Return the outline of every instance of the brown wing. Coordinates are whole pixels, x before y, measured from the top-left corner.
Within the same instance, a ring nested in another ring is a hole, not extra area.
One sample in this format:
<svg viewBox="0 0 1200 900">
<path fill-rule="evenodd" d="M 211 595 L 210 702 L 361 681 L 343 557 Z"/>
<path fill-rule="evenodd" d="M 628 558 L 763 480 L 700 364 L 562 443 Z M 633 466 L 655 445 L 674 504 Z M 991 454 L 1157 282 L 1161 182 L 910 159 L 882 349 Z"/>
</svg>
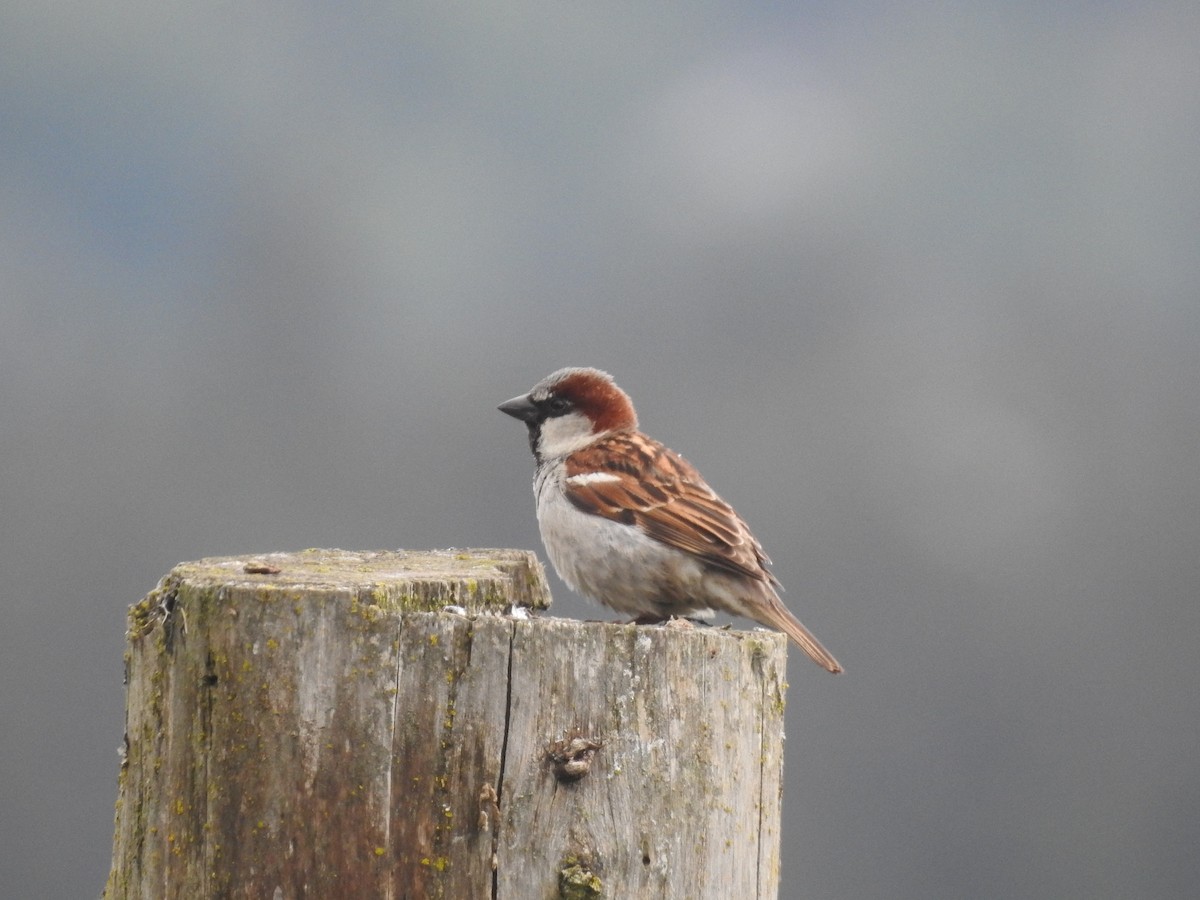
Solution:
<svg viewBox="0 0 1200 900">
<path fill-rule="evenodd" d="M 765 566 L 769 559 L 738 514 L 709 487 L 691 463 L 658 442 L 639 433 L 616 433 L 567 457 L 565 493 L 579 510 L 640 527 L 647 535 L 667 545 L 695 555 L 709 565 L 743 576 L 778 583 Z"/>
</svg>

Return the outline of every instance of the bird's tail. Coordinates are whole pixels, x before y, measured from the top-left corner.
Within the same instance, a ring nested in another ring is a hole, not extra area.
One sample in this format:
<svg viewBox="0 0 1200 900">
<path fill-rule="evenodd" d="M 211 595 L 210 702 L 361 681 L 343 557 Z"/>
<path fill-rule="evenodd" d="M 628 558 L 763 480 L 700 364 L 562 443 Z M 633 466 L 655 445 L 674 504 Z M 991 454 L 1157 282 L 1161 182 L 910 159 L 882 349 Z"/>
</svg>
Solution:
<svg viewBox="0 0 1200 900">
<path fill-rule="evenodd" d="M 820 642 L 811 631 L 791 613 L 773 591 L 764 591 L 764 602 L 758 609 L 759 615 L 754 617 L 762 623 L 783 631 L 815 662 L 831 673 L 836 674 L 843 672 L 843 668 L 834 657 Z"/>
</svg>

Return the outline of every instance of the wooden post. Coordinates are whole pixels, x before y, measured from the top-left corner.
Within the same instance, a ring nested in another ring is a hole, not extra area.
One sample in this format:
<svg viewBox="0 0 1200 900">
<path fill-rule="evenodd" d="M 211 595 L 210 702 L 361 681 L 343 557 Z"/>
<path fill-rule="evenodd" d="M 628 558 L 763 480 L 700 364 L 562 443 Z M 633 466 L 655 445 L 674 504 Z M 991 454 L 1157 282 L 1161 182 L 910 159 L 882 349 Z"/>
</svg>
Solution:
<svg viewBox="0 0 1200 900">
<path fill-rule="evenodd" d="M 125 754 L 120 775 L 108 898 L 531 898 L 774 898 L 778 887 L 785 641 L 780 634 L 682 627 L 648 627 L 527 617 L 550 603 L 543 573 L 533 553 L 508 550 L 355 553 L 312 549 L 301 553 L 203 560 L 178 566 L 130 613 Z"/>
</svg>

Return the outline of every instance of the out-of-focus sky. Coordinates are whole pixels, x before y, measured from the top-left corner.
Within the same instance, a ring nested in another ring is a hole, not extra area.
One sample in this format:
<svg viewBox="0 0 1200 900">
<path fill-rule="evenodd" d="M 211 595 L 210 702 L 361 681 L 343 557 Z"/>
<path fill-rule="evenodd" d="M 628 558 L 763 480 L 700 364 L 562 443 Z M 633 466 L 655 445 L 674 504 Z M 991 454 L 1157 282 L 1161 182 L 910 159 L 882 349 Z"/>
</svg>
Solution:
<svg viewBox="0 0 1200 900">
<path fill-rule="evenodd" d="M 748 520 L 773 557 L 789 603 L 847 666 L 836 680 L 791 654 L 781 898 L 1188 897 L 1200 881 L 1200 6 L 1193 3 L 938 4 L 812 3 L 112 3 L 6 3 L 0 16 L 0 883 L 9 897 L 94 897 L 107 874 L 122 714 L 123 613 L 180 559 L 309 547 L 539 546 L 524 430 L 494 408 L 562 364 L 603 366 L 635 397 L 645 429 L 689 457 Z M 554 581 L 558 615 L 598 615 Z"/>
</svg>

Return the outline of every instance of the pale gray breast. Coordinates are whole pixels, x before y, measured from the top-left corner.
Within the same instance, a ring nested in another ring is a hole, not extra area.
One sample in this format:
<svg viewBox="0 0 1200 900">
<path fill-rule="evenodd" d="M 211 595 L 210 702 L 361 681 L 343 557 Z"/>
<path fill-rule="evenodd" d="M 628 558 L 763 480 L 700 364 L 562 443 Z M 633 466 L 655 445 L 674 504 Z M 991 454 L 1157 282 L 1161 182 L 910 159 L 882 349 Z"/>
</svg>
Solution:
<svg viewBox="0 0 1200 900">
<path fill-rule="evenodd" d="M 564 474 L 562 465 L 549 464 L 539 471 L 534 482 L 540 531 L 548 555 L 558 574 L 573 590 L 631 616 L 647 614 L 687 614 L 692 603 L 706 609 L 700 586 L 704 567 L 696 560 L 647 536 L 637 528 L 580 511 L 565 497 L 556 480 Z"/>
</svg>

